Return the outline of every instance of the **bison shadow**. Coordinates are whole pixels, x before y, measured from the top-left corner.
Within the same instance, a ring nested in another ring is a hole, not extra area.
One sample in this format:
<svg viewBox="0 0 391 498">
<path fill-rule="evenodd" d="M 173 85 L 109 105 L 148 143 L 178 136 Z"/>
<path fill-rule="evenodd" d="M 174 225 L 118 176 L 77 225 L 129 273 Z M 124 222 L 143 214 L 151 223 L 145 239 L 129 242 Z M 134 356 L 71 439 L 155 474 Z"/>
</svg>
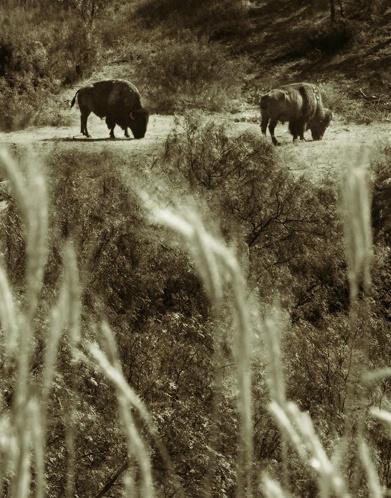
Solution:
<svg viewBox="0 0 391 498">
<path fill-rule="evenodd" d="M 292 139 L 290 140 L 284 140 L 284 139 L 280 137 L 278 138 L 278 142 L 276 145 L 278 148 L 283 147 L 291 146 L 296 147 L 300 147 L 300 146 L 305 144 L 306 143 L 313 143 L 320 142 L 310 138 L 303 140 L 297 140 L 293 141 Z"/>
<path fill-rule="evenodd" d="M 116 138 L 106 137 L 93 138 L 93 137 L 52 137 L 53 138 L 42 139 L 42 141 L 65 142 L 99 142 L 103 141 L 112 142 L 127 142 L 134 141 L 134 138 L 120 137 Z"/>
</svg>

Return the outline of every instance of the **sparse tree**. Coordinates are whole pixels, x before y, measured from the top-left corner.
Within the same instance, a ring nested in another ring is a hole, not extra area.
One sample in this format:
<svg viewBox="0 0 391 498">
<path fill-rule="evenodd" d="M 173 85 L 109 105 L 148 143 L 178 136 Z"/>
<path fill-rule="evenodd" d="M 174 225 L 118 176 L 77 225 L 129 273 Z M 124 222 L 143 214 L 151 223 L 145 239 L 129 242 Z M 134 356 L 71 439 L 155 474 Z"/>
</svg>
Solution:
<svg viewBox="0 0 391 498">
<path fill-rule="evenodd" d="M 329 0 L 330 16 L 331 24 L 334 24 L 336 20 L 336 4 L 335 0 Z M 343 7 L 342 0 L 337 0 L 339 7 L 340 16 L 343 17 L 344 17 L 344 12 Z"/>
<path fill-rule="evenodd" d="M 97 15 L 109 5 L 111 4 L 110 0 L 59 0 L 65 5 L 67 5 L 76 10 L 85 24 L 91 28 L 93 27 Z"/>
</svg>

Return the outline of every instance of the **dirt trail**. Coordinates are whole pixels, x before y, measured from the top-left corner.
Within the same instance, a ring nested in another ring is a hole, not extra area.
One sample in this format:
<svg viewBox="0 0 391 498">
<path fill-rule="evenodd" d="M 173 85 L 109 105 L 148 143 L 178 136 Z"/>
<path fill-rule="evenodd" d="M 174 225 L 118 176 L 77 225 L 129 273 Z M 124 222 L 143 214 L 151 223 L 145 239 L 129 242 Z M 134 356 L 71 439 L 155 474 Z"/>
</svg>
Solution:
<svg viewBox="0 0 391 498">
<path fill-rule="evenodd" d="M 326 176 L 331 174 L 336 177 L 353 161 L 362 164 L 366 163 L 379 144 L 391 143 L 391 122 L 375 122 L 368 125 L 362 124 L 347 124 L 338 118 L 333 120 L 322 141 L 312 141 L 310 132 L 306 132 L 306 142 L 293 142 L 287 124 L 283 125 L 279 124 L 276 129 L 276 135 L 282 146 L 277 148 L 277 152 L 284 158 L 292 171 L 308 175 L 316 181 L 320 181 Z M 237 125 L 238 130 L 250 126 L 260 134 L 259 125 L 241 123 Z M 267 139 L 270 139 L 269 133 Z"/>
<path fill-rule="evenodd" d="M 63 127 L 33 127 L 19 131 L 3 133 L 0 132 L 0 145 L 33 145 L 38 148 L 46 144 L 56 144 L 59 149 L 68 149 L 71 147 L 78 147 L 92 151 L 99 150 L 103 147 L 115 150 L 128 148 L 130 152 L 139 152 L 147 154 L 145 155 L 153 154 L 157 146 L 163 144 L 169 132 L 174 125 L 174 116 L 151 116 L 146 136 L 141 140 L 129 139 L 125 138 L 122 130 L 117 126 L 115 130 L 116 136 L 116 140 L 111 140 L 105 122 L 100 120 L 94 116 L 90 117 L 88 121 L 88 130 L 93 138 L 87 138 L 79 133 L 80 127 L 78 115 L 71 126 Z"/>
<path fill-rule="evenodd" d="M 391 123 L 385 122 L 378 122 L 367 125 L 361 124 L 345 124 L 341 121 L 335 120 L 328 128 L 322 141 L 318 142 L 309 141 L 305 143 L 296 143 L 286 147 L 284 152 L 292 163 L 292 170 L 309 174 L 315 180 L 320 180 L 330 174 L 336 177 L 340 175 L 348 165 L 354 162 L 360 164 L 367 164 L 371 155 L 380 144 L 391 143 Z M 307 132 L 307 139 L 310 140 L 310 133 Z"/>
<path fill-rule="evenodd" d="M 337 174 L 351 161 L 361 161 L 363 157 L 368 156 L 379 142 L 391 141 L 391 123 L 374 123 L 367 125 L 345 124 L 338 119 L 333 121 L 323 140 L 318 142 L 311 141 L 309 131 L 306 135 L 308 140 L 305 144 L 300 142 L 293 144 L 286 125 L 279 125 L 276 129 L 276 135 L 283 145 L 276 150 L 285 158 L 293 171 L 304 172 L 319 181 L 327 174 Z M 76 111 L 72 117 L 72 125 L 65 127 L 51 127 L 31 128 L 20 131 L 5 133 L 0 133 L 0 145 L 15 147 L 32 144 L 36 148 L 45 150 L 45 145 L 55 146 L 60 153 L 61 149 L 78 148 L 82 150 L 99 151 L 103 148 L 114 151 L 123 150 L 128 150 L 130 154 L 139 156 L 145 160 L 157 154 L 174 124 L 174 116 L 151 115 L 146 137 L 141 140 L 125 139 L 120 128 L 116 128 L 117 140 L 110 140 L 105 122 L 91 115 L 88 123 L 89 131 L 93 138 L 86 138 L 79 134 L 79 115 Z M 218 115 L 212 118 L 232 125 L 232 133 L 241 133 L 248 129 L 260 134 L 257 111 L 253 109 L 237 115 L 230 114 Z"/>
</svg>

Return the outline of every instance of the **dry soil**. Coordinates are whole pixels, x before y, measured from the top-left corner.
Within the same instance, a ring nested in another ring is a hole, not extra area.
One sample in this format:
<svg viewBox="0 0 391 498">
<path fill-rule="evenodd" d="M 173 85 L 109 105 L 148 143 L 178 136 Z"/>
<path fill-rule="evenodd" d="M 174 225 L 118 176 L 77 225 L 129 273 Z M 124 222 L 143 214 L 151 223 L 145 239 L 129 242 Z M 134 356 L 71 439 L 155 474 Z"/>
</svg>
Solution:
<svg viewBox="0 0 391 498">
<path fill-rule="evenodd" d="M 322 141 L 312 141 L 309 131 L 306 135 L 307 142 L 293 142 L 286 125 L 279 124 L 276 129 L 276 135 L 282 144 L 278 149 L 278 153 L 284 156 L 291 170 L 308 175 L 315 180 L 320 181 L 327 175 L 339 175 L 351 162 L 366 163 L 378 144 L 391 140 L 391 122 L 372 123 L 368 125 L 358 124 L 345 124 L 342 120 L 337 118 L 331 124 Z M 126 139 L 121 129 L 116 128 L 116 140 L 110 140 L 105 122 L 93 115 L 89 116 L 88 127 L 92 138 L 85 138 L 80 134 L 78 109 L 69 109 L 70 127 L 33 127 L 19 131 L 0 133 L 0 146 L 8 146 L 12 149 L 21 145 L 31 144 L 38 151 L 56 147 L 58 153 L 69 148 L 92 151 L 101 151 L 102 149 L 127 151 L 144 162 L 156 155 L 163 146 L 167 136 L 174 125 L 174 116 L 151 115 L 146 136 L 142 140 Z M 231 125 L 232 133 L 241 133 L 248 128 L 261 136 L 257 109 L 249 109 L 239 114 L 224 114 L 216 115 L 211 118 Z"/>
</svg>

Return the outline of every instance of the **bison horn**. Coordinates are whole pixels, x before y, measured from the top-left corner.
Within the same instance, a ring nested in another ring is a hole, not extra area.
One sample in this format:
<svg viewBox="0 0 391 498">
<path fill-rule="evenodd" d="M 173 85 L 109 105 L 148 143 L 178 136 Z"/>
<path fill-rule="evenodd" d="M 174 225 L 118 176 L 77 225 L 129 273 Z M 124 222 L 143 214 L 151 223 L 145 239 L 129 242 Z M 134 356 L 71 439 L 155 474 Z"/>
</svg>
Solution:
<svg viewBox="0 0 391 498">
<path fill-rule="evenodd" d="M 132 111 L 129 115 L 130 119 L 133 120 L 135 119 L 133 114 Z"/>
</svg>

